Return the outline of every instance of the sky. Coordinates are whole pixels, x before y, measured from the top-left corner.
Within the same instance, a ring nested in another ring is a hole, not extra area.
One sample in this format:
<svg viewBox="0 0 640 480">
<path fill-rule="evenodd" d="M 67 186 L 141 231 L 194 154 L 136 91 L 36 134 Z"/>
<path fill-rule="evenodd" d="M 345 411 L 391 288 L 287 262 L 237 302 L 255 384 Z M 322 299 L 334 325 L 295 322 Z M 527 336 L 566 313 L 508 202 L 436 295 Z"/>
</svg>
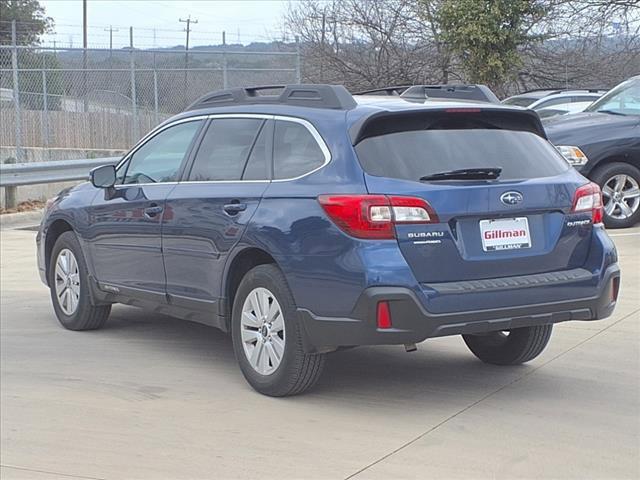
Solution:
<svg viewBox="0 0 640 480">
<path fill-rule="evenodd" d="M 226 43 L 248 43 L 252 41 L 268 41 L 282 38 L 284 13 L 288 10 L 289 0 L 87 0 L 88 28 L 88 47 L 109 47 L 109 27 L 113 26 L 113 48 L 120 48 L 129 44 L 129 27 L 134 26 L 134 45 L 141 47 L 161 47 L 184 45 L 186 24 L 178 21 L 190 17 L 198 22 L 191 23 L 191 46 L 222 43 L 222 31 L 226 31 Z M 47 35 L 44 43 L 49 46 L 55 40 L 59 46 L 82 47 L 82 0 L 39 0 L 48 15 L 55 20 L 55 34 Z"/>
</svg>

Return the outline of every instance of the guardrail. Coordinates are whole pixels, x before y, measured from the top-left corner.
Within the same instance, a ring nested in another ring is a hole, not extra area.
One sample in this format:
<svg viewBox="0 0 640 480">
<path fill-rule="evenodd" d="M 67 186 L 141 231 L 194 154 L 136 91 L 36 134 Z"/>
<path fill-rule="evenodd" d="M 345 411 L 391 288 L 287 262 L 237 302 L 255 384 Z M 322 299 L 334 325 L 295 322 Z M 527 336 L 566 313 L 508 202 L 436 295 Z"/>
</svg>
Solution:
<svg viewBox="0 0 640 480">
<path fill-rule="evenodd" d="M 107 157 L 105 158 L 69 160 L 44 162 L 18 163 L 5 163 L 0 166 L 0 186 L 5 188 L 6 208 L 12 208 L 16 206 L 16 188 L 20 186 L 62 182 L 88 179 L 89 170 L 102 165 L 118 163 L 122 157 Z"/>
</svg>

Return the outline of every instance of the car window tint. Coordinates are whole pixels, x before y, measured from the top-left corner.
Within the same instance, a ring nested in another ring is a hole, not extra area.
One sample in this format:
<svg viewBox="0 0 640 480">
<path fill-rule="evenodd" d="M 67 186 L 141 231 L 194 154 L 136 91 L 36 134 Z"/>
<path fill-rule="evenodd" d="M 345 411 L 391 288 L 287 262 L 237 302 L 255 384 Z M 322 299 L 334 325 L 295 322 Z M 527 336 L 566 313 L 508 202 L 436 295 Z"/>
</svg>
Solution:
<svg viewBox="0 0 640 480">
<path fill-rule="evenodd" d="M 430 130 L 398 132 L 365 139 L 355 147 L 360 162 L 367 173 L 378 176 L 418 181 L 420 177 L 450 170 L 473 168 L 494 167 L 502 168 L 501 180 L 525 179 L 557 175 L 567 170 L 570 166 L 549 142 L 530 132 L 504 130 L 474 129 L 462 129 L 458 130 Z"/>
<path fill-rule="evenodd" d="M 154 136 L 143 145 L 130 157 L 123 180 L 124 184 L 141 183 L 153 183 L 175 181 L 185 156 L 194 137 L 202 123 L 202 120 L 182 123 L 168 128 Z"/>
<path fill-rule="evenodd" d="M 575 102 L 592 102 L 598 99 L 596 98 L 598 97 L 588 96 L 574 96 L 576 97 L 572 97 L 572 101 Z"/>
<path fill-rule="evenodd" d="M 188 180 L 195 181 L 241 180 L 249 154 L 264 121 L 263 119 L 229 118 L 212 120 L 198 150 Z"/>
<path fill-rule="evenodd" d="M 510 98 L 503 101 L 504 104 L 517 106 L 526 107 L 530 105 L 537 100 L 535 98 L 527 97 L 512 97 L 514 98 Z"/>
<path fill-rule="evenodd" d="M 536 109 L 548 108 L 554 106 L 566 104 L 571 103 L 571 97 L 563 96 L 565 97 L 561 97 L 545 100 L 544 100 L 538 104 L 535 108 Z"/>
<path fill-rule="evenodd" d="M 297 122 L 285 121 L 277 121 L 275 125 L 274 144 L 274 179 L 284 179 L 297 177 L 305 174 L 323 165 L 325 158 L 324 154 L 311 132 L 303 125 Z"/>
<path fill-rule="evenodd" d="M 242 175 L 242 180 L 263 180 L 268 179 L 268 163 L 269 155 L 268 148 L 269 144 L 267 136 L 272 130 L 267 127 L 266 123 L 262 125 L 262 127 L 258 137 L 252 149 Z"/>
</svg>

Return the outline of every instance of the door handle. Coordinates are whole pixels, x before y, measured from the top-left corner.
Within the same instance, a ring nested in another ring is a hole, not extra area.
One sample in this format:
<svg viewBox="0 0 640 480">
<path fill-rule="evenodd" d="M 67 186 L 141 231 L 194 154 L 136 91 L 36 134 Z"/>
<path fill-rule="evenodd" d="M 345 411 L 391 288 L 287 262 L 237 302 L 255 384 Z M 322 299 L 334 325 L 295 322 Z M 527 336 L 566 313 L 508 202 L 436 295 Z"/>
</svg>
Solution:
<svg viewBox="0 0 640 480">
<path fill-rule="evenodd" d="M 144 215 L 149 218 L 153 218 L 154 217 L 163 211 L 163 206 L 153 205 L 149 207 L 144 209 Z"/>
<path fill-rule="evenodd" d="M 244 203 L 236 202 L 231 202 L 233 203 L 225 204 L 223 208 L 226 213 L 230 215 L 234 215 L 242 211 L 246 210 L 248 204 Z"/>
</svg>

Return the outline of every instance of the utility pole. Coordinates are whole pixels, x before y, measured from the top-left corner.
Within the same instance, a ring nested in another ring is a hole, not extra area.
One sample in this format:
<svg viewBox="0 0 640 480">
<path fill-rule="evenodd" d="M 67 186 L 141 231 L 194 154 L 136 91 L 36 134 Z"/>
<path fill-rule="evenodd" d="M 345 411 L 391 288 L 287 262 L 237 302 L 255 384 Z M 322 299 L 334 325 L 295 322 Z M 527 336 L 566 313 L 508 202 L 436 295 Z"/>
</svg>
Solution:
<svg viewBox="0 0 640 480">
<path fill-rule="evenodd" d="M 111 24 L 109 28 L 105 28 L 104 31 L 108 31 L 109 33 L 109 46 L 110 52 L 113 48 L 113 32 L 117 32 L 120 30 L 116 28 L 114 28 Z"/>
<path fill-rule="evenodd" d="M 187 104 L 187 81 L 188 59 L 189 41 L 191 29 L 190 27 L 192 23 L 197 24 L 199 20 L 192 20 L 190 14 L 187 19 L 178 18 L 180 23 L 186 23 L 186 27 L 184 30 L 186 33 L 185 56 L 185 69 L 184 74 L 183 97 L 183 101 L 185 108 Z"/>
<path fill-rule="evenodd" d="M 117 32 L 119 31 L 116 27 L 115 30 L 111 24 L 108 29 L 106 28 L 103 30 L 109 32 L 109 63 L 110 69 L 113 69 L 113 32 Z M 110 74 L 111 76 L 111 71 Z"/>
<path fill-rule="evenodd" d="M 197 25 L 198 21 L 197 19 L 192 20 L 190 16 L 186 19 L 179 19 L 179 22 L 184 23 L 186 23 L 186 27 L 184 30 L 186 33 L 186 40 L 185 51 L 189 51 L 189 41 L 191 29 L 190 26 L 192 23 Z"/>
<path fill-rule="evenodd" d="M 83 48 L 86 49 L 87 47 L 87 0 L 83 0 Z"/>
</svg>

